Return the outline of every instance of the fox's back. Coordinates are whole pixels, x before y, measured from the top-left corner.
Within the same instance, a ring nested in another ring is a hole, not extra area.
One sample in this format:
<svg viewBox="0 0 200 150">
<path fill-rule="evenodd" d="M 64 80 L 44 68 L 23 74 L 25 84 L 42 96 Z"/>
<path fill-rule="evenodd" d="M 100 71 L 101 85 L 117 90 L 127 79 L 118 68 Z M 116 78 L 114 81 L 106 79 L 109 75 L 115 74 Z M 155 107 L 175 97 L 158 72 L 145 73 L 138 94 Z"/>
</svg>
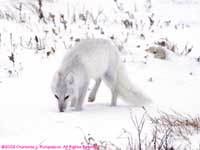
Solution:
<svg viewBox="0 0 200 150">
<path fill-rule="evenodd" d="M 114 45 L 113 45 L 111 41 L 103 39 L 86 39 L 88 40 L 83 40 L 72 49 L 72 53 L 80 59 L 80 63 L 82 63 L 87 71 L 90 78 L 97 78 L 103 76 L 107 70 L 111 67 L 118 64 L 118 56 L 119 58 L 117 47 Z"/>
</svg>

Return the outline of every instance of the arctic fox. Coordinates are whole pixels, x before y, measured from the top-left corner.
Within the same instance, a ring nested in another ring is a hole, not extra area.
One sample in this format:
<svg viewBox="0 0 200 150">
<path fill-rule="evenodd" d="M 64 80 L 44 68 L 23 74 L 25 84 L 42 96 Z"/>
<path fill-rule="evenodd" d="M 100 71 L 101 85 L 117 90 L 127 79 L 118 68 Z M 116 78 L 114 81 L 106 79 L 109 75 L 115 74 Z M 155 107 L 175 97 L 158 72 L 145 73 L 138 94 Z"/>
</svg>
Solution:
<svg viewBox="0 0 200 150">
<path fill-rule="evenodd" d="M 72 107 L 74 107 L 74 110 L 81 110 L 88 87 L 90 79 L 94 79 L 96 82 L 89 96 L 88 101 L 91 102 L 95 101 L 96 94 L 98 90 L 102 80 L 103 80 L 110 89 L 112 94 L 111 102 L 111 106 L 116 106 L 117 102 L 117 97 L 121 96 L 123 100 L 135 106 L 143 106 L 152 101 L 144 95 L 138 87 L 134 86 L 128 78 L 126 74 L 125 69 L 119 55 L 118 48 L 110 40 L 102 39 L 86 39 L 81 41 L 73 47 L 71 51 L 65 56 L 62 62 L 60 67 L 53 77 L 52 86 L 52 90 L 54 95 L 58 102 L 58 107 L 60 112 L 64 112 L 67 106 L 67 103 L 70 102 Z"/>
</svg>

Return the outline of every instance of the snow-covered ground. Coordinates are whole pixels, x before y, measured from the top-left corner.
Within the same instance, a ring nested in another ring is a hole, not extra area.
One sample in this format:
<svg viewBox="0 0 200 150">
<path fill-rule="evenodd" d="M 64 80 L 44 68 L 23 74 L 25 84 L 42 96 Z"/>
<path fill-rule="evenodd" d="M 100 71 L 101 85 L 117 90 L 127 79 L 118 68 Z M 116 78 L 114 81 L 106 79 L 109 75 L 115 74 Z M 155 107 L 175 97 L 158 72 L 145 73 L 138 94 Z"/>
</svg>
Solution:
<svg viewBox="0 0 200 150">
<path fill-rule="evenodd" d="M 84 2 L 80 0 L 73 1 L 53 0 L 44 1 L 42 9 L 43 9 L 46 21 L 39 20 L 36 12 L 38 6 L 37 1 L 11 1 L 1 0 L 0 3 L 0 145 L 37 145 L 41 143 L 45 145 L 80 145 L 84 140 L 83 135 L 89 133 L 98 139 L 115 141 L 121 134 L 123 128 L 130 131 L 134 136 L 136 132 L 130 117 L 130 108 L 135 116 L 141 117 L 145 111 L 141 108 L 131 108 L 120 100 L 117 107 L 110 107 L 110 95 L 109 91 L 105 85 L 101 86 L 95 102 L 91 104 L 86 101 L 84 105 L 84 110 L 80 112 L 68 111 L 64 113 L 59 113 L 57 107 L 57 103 L 51 92 L 50 86 L 53 74 L 57 68 L 63 56 L 78 38 L 99 38 L 97 37 L 110 38 L 112 35 L 116 44 L 124 46 L 122 54 L 127 70 L 128 74 L 134 83 L 144 90 L 153 101 L 151 106 L 145 108 L 153 117 L 160 110 L 168 112 L 172 110 L 194 116 L 200 115 L 199 107 L 200 72 L 200 62 L 197 60 L 200 55 L 200 44 L 198 36 L 200 33 L 200 2 L 197 0 L 152 0 L 148 0 L 104 1 L 100 0 L 96 1 L 86 0 Z M 175 53 L 167 49 L 167 60 L 154 59 L 152 54 L 146 52 L 145 49 L 153 45 L 161 39 L 167 39 L 175 45 Z M 200 136 L 196 135 L 192 139 L 191 147 L 197 149 L 200 142 Z M 87 10 L 89 15 L 86 21 L 77 18 L 78 14 L 84 14 Z M 134 26 L 126 28 L 122 22 L 127 19 L 133 23 Z M 61 14 L 64 14 L 64 20 L 67 20 L 67 30 L 64 29 L 64 24 L 60 19 Z M 144 135 L 150 132 L 148 129 L 150 125 L 147 123 L 146 129 Z M 20 4 L 22 4 L 21 11 L 19 11 Z M 55 22 L 53 19 L 52 15 L 55 15 Z M 193 49 L 189 53 L 188 49 Z M 120 144 L 120 139 L 116 144 Z M 150 20 L 153 22 L 152 26 Z"/>
</svg>

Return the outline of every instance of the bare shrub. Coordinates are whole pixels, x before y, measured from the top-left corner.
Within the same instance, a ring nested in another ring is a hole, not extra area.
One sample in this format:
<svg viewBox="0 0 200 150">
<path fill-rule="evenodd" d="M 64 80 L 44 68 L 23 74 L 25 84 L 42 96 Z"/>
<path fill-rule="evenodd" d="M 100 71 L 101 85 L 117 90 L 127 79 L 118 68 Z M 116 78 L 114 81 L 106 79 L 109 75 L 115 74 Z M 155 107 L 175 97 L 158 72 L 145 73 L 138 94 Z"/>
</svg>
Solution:
<svg viewBox="0 0 200 150">
<path fill-rule="evenodd" d="M 172 134 L 175 136 L 180 137 L 186 140 L 189 140 L 188 136 L 191 136 L 197 133 L 199 133 L 200 125 L 200 118 L 199 116 L 195 117 L 189 116 L 191 115 L 186 115 L 179 113 L 175 111 L 174 111 L 171 113 L 159 112 L 159 117 L 149 117 L 151 122 L 155 125 L 158 126 L 161 131 L 164 131 L 164 129 L 170 129 Z"/>
</svg>

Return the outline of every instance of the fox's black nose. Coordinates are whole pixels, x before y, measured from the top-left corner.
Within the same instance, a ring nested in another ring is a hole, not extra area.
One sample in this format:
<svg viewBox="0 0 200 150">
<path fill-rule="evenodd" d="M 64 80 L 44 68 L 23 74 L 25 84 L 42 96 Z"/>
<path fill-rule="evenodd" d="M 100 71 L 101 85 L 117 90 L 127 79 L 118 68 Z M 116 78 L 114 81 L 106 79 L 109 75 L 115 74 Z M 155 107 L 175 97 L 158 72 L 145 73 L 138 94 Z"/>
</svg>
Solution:
<svg viewBox="0 0 200 150">
<path fill-rule="evenodd" d="M 64 112 L 64 108 L 61 106 L 59 106 L 59 112 Z"/>
<path fill-rule="evenodd" d="M 59 103 L 58 106 L 59 112 L 64 112 L 66 109 L 66 105 L 62 103 Z"/>
<path fill-rule="evenodd" d="M 64 112 L 64 110 L 62 109 L 58 110 L 61 112 Z"/>
<path fill-rule="evenodd" d="M 64 112 L 64 108 L 63 107 L 59 107 L 59 112 Z"/>
</svg>

